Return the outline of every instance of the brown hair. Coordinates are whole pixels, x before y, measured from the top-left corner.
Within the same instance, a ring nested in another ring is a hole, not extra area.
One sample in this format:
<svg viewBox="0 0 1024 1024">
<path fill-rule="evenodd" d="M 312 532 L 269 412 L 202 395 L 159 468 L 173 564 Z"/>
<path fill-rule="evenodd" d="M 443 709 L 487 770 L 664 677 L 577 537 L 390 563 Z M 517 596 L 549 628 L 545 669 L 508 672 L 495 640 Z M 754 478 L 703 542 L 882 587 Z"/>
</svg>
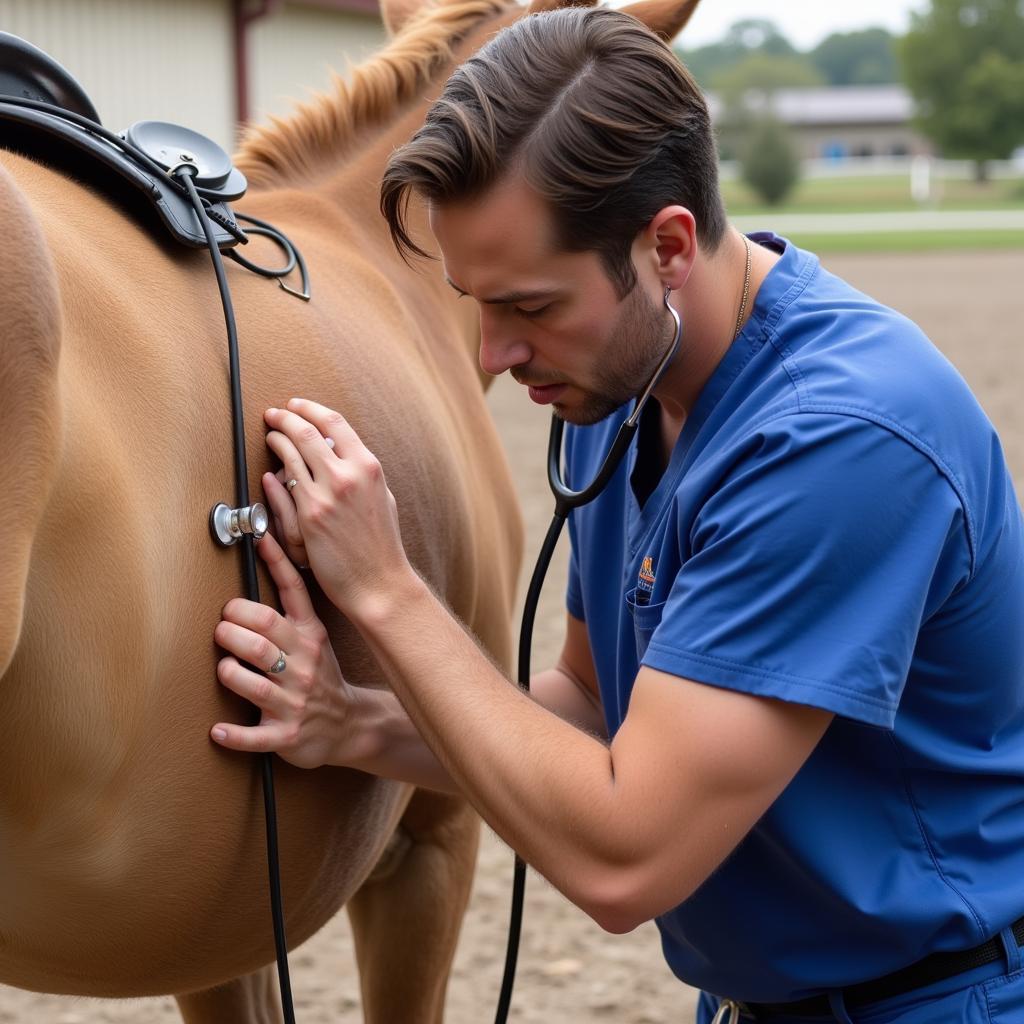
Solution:
<svg viewBox="0 0 1024 1024">
<path fill-rule="evenodd" d="M 694 214 L 699 242 L 713 252 L 724 234 L 727 222 L 718 187 L 717 156 L 706 103 L 694 81 L 666 44 L 633 17 L 613 9 L 563 9 L 525 17 L 501 32 L 455 71 L 412 140 L 394 153 L 383 175 L 380 207 L 402 256 L 428 256 L 409 236 L 405 222 L 411 193 L 438 204 L 476 198 L 511 171 L 519 172 L 552 209 L 559 248 L 566 251 L 596 251 L 622 296 L 631 291 L 637 281 L 630 250 L 637 235 L 663 206 L 681 203 Z"/>
</svg>

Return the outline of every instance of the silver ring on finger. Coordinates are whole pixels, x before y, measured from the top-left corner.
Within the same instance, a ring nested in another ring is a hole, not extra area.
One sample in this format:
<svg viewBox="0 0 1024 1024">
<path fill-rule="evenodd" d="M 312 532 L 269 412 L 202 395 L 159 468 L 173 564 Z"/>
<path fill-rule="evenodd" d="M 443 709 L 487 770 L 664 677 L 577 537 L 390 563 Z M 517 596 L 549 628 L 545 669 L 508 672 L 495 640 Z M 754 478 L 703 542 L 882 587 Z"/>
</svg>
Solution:
<svg viewBox="0 0 1024 1024">
<path fill-rule="evenodd" d="M 289 493 L 297 486 L 298 482 L 297 478 L 292 478 L 287 481 L 285 485 Z"/>
<path fill-rule="evenodd" d="M 286 666 L 286 652 L 279 650 L 279 655 L 275 661 L 267 670 L 268 673 L 275 674 L 282 672 Z"/>
<path fill-rule="evenodd" d="M 328 447 L 333 450 L 335 449 L 335 443 L 334 439 L 328 436 L 325 436 L 325 441 Z"/>
</svg>

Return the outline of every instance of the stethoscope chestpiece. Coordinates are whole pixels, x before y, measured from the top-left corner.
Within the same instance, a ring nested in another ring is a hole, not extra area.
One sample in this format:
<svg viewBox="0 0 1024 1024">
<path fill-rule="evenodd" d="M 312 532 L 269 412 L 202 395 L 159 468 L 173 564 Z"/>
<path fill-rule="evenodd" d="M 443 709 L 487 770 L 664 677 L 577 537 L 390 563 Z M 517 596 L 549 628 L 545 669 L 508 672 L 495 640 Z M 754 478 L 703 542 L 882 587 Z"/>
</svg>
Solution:
<svg viewBox="0 0 1024 1024">
<path fill-rule="evenodd" d="M 249 533 L 257 543 L 269 529 L 269 517 L 265 506 L 259 502 L 245 508 L 233 509 L 223 503 L 218 503 L 211 511 L 209 523 L 211 532 L 215 540 L 222 546 L 227 547 L 232 546 Z"/>
</svg>

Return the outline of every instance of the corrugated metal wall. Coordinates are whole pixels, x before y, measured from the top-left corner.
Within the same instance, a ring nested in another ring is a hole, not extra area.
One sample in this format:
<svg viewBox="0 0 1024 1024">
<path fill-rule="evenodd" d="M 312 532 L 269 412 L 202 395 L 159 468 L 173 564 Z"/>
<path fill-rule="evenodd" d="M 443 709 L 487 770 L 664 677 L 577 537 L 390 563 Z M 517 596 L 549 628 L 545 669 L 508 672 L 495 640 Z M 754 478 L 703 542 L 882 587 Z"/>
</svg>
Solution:
<svg viewBox="0 0 1024 1024">
<path fill-rule="evenodd" d="M 275 14 L 254 23 L 250 30 L 251 104 L 256 119 L 269 114 L 287 114 L 295 100 L 305 100 L 311 90 L 329 91 L 331 69 L 344 76 L 348 63 L 355 64 L 380 47 L 386 38 L 383 26 L 377 18 L 291 5 L 286 5 Z"/>
<path fill-rule="evenodd" d="M 0 28 L 29 40 L 63 64 L 82 83 L 107 127 L 117 131 L 140 119 L 167 120 L 185 124 L 225 144 L 232 140 L 234 113 L 234 75 L 232 63 L 230 4 L 223 0 L 0 0 Z"/>
<path fill-rule="evenodd" d="M 235 141 L 235 77 L 230 0 L 0 0 L 0 29 L 27 39 L 57 59 L 78 79 L 95 104 L 105 126 L 118 131 L 142 119 L 175 121 L 208 135 L 230 151 Z M 256 121 L 270 113 L 287 114 L 294 100 L 307 98 L 310 89 L 328 90 L 330 67 L 344 74 L 348 61 L 355 62 L 381 45 L 386 35 L 378 18 L 287 4 L 275 13 L 252 24 L 249 30 L 250 109 Z"/>
</svg>

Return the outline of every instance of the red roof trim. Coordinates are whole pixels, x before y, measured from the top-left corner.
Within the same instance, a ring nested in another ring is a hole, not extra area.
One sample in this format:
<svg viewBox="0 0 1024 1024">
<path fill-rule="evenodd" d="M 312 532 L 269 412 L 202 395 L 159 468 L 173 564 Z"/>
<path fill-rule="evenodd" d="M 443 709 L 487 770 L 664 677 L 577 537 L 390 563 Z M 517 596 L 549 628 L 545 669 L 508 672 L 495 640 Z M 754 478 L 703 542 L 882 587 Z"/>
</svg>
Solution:
<svg viewBox="0 0 1024 1024">
<path fill-rule="evenodd" d="M 336 11 L 343 13 L 351 13 L 367 15 L 380 18 L 380 6 L 378 0 L 288 0 L 290 6 L 303 6 Z"/>
</svg>

